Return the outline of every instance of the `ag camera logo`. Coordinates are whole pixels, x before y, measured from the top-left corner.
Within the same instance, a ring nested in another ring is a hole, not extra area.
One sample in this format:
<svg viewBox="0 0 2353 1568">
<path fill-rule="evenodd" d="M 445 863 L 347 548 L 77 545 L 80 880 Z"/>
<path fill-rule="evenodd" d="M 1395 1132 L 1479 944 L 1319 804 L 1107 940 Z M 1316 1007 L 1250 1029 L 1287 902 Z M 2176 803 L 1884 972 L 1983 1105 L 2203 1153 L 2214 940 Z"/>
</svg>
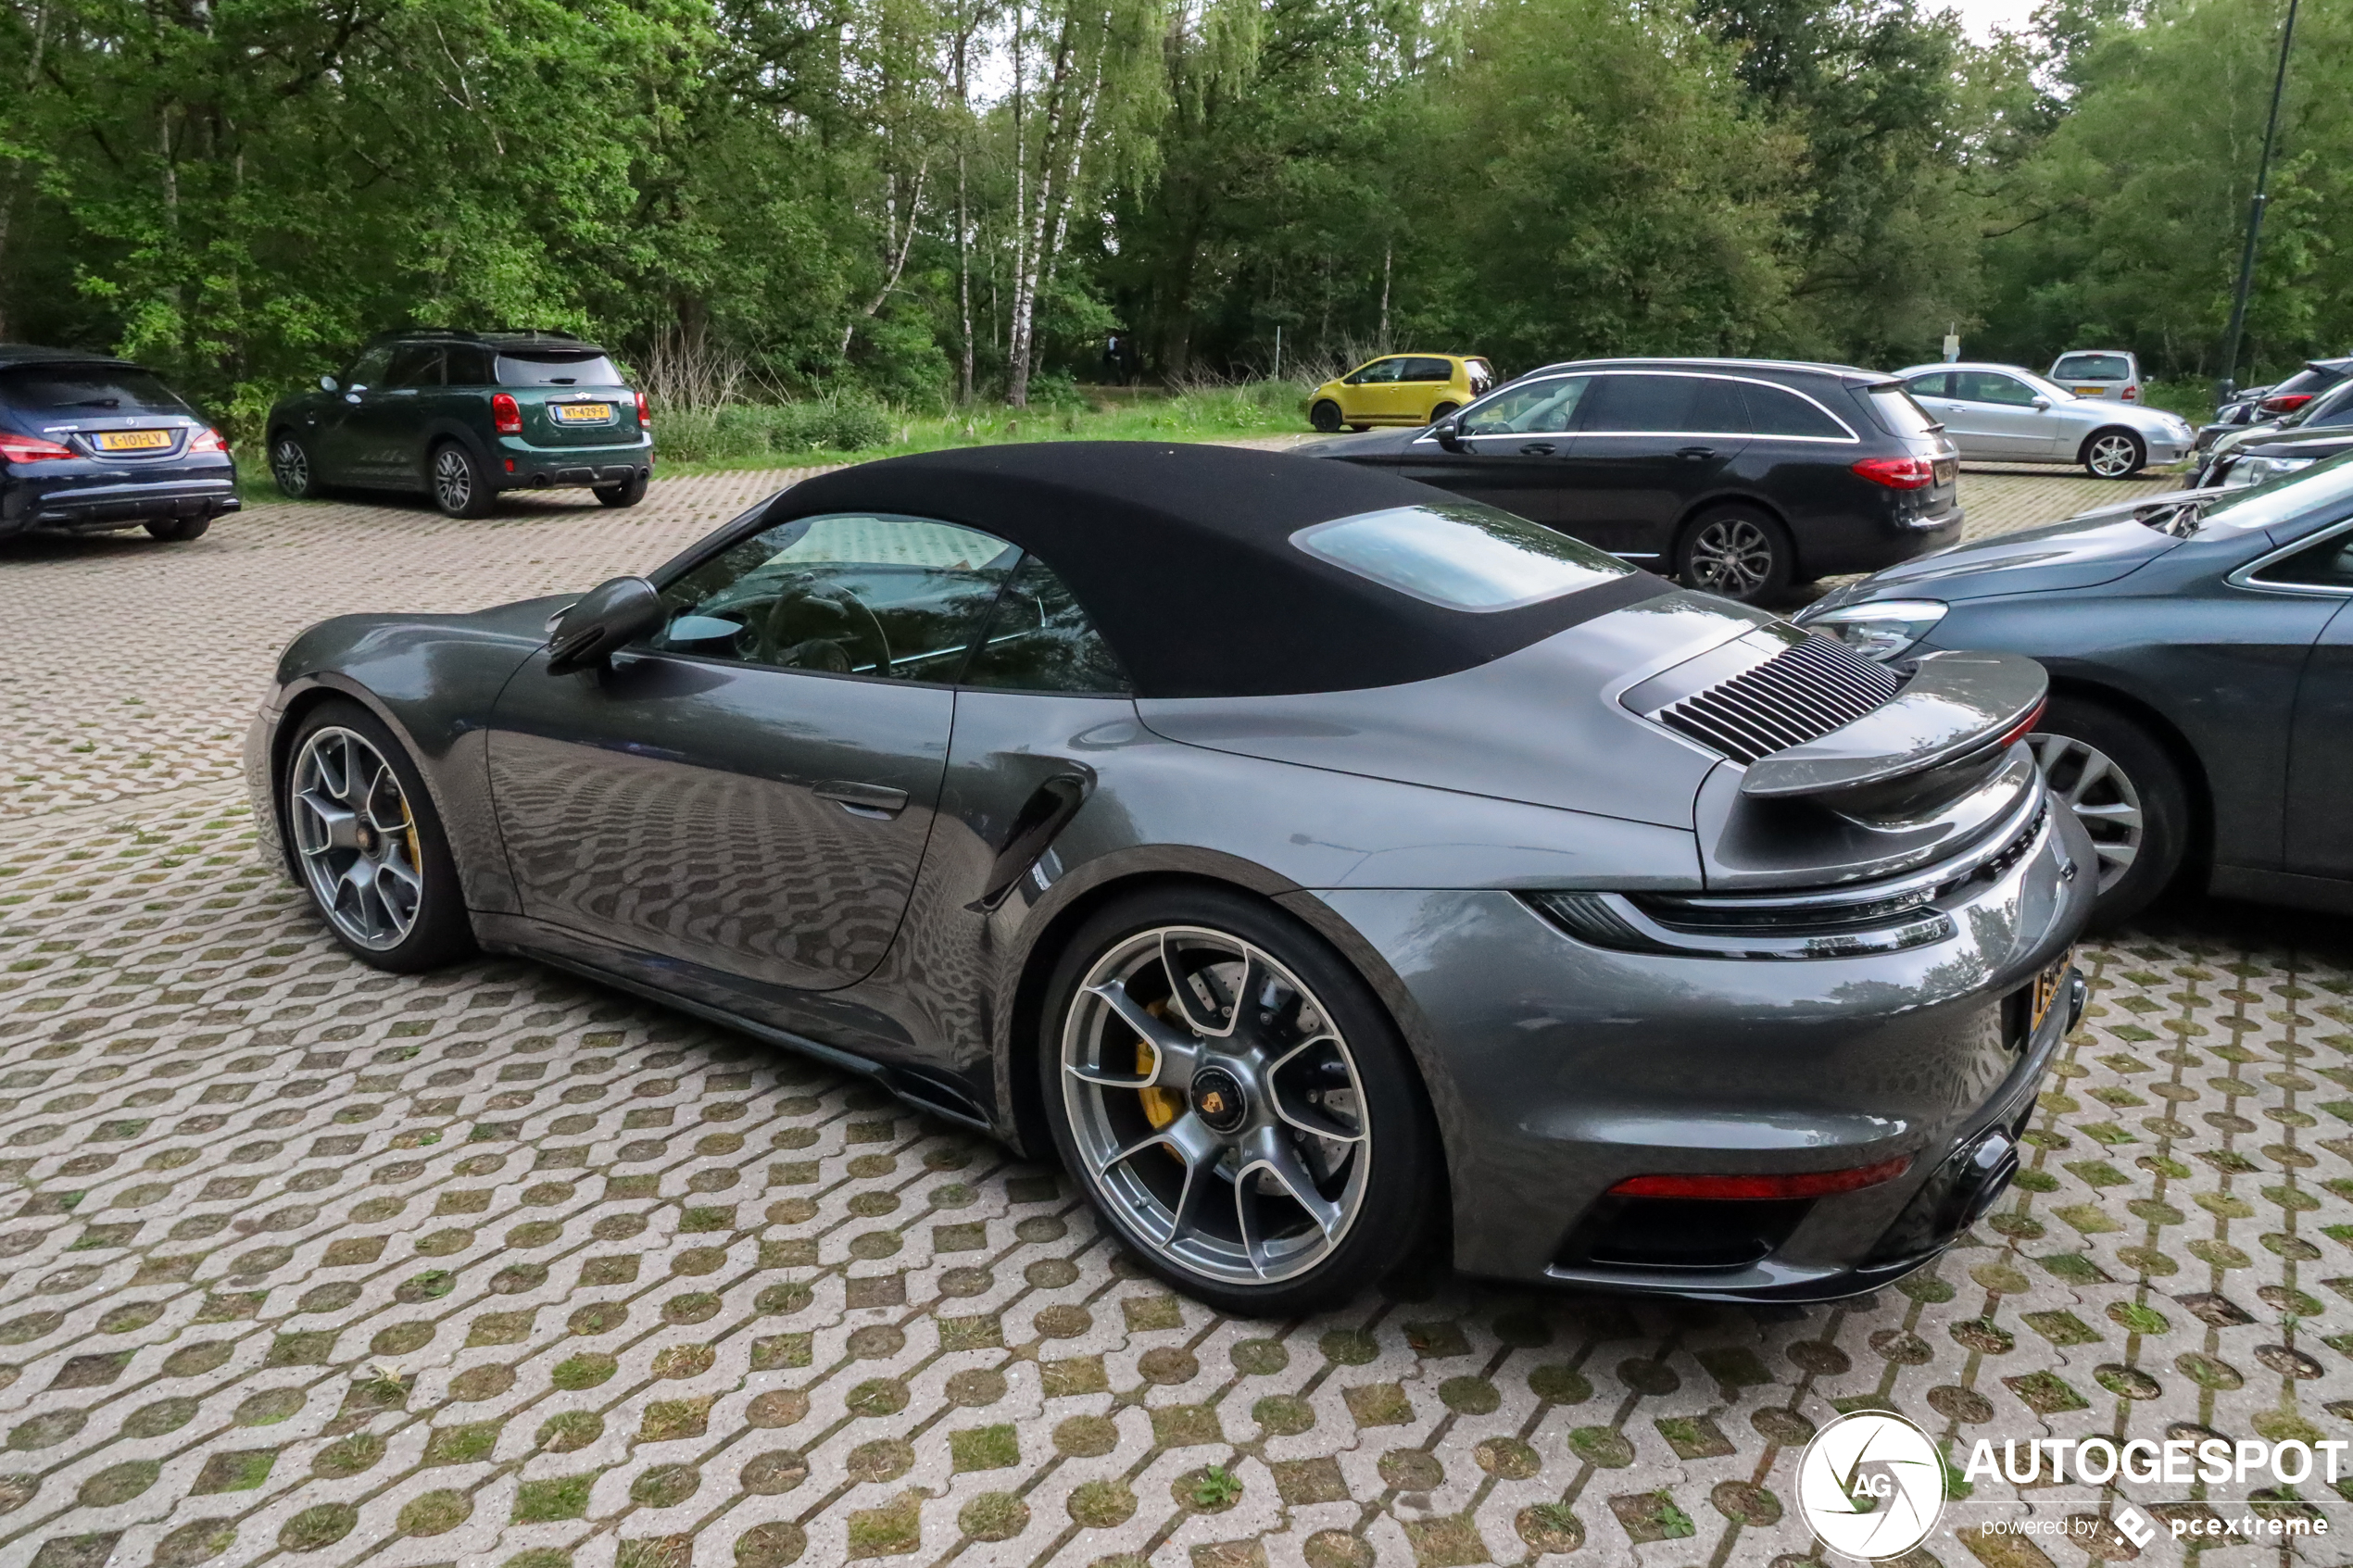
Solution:
<svg viewBox="0 0 2353 1568">
<path fill-rule="evenodd" d="M 1861 1411 L 1843 1417 L 1821 1429 L 1806 1447 L 1799 1464 L 1796 1492 L 1801 1514 L 1825 1546 L 1841 1556 L 1865 1562 L 1900 1556 L 1922 1543 L 1938 1523 L 1945 1498 L 1943 1459 L 1926 1432 L 1902 1417 L 1880 1411 Z"/>
</svg>

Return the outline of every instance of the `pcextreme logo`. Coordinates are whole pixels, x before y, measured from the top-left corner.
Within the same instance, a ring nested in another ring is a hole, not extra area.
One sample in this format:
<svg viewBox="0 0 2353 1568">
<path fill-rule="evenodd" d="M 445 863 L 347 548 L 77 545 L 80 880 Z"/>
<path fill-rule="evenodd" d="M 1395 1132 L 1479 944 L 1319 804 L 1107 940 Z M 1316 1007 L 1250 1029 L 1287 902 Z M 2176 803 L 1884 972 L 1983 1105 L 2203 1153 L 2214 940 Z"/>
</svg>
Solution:
<svg viewBox="0 0 2353 1568">
<path fill-rule="evenodd" d="M 1846 1415 L 1819 1430 L 1800 1459 L 1796 1496 L 1802 1515 L 1824 1545 L 1841 1556 L 1866 1562 L 1904 1555 L 1921 1543 L 1935 1527 L 1944 1502 L 1944 1480 L 1942 1458 L 1926 1432 L 1904 1418 L 1884 1412 L 1866 1411 Z"/>
</svg>

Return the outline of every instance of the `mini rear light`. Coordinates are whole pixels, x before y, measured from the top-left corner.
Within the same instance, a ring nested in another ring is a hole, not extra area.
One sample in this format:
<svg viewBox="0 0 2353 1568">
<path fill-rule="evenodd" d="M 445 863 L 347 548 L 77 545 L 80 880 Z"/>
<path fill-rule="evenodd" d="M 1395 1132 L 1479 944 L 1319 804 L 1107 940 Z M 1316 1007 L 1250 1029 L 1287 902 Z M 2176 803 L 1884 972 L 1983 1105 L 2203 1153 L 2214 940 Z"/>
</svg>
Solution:
<svg viewBox="0 0 2353 1568">
<path fill-rule="evenodd" d="M 522 434 L 523 427 L 522 419 L 518 403 L 512 395 L 505 393 L 493 394 L 491 402 L 495 429 L 499 434 Z"/>
<path fill-rule="evenodd" d="M 208 428 L 195 435 L 192 440 L 188 448 L 191 453 L 228 453 L 230 449 L 227 441 L 217 429 Z"/>
<path fill-rule="evenodd" d="M 73 459 L 78 455 L 68 446 L 44 439 L 0 432 L 0 461 L 14 463 L 31 463 L 48 460 Z"/>
<path fill-rule="evenodd" d="M 650 430 L 650 417 L 648 395 L 642 390 L 637 390 L 635 394 L 638 421 L 642 430 Z"/>
<path fill-rule="evenodd" d="M 1891 488 L 1902 490 L 1924 488 L 1932 483 L 1934 477 L 1933 463 L 1929 459 L 1917 457 L 1864 458 L 1851 465 L 1851 471 L 1873 483 Z"/>
<path fill-rule="evenodd" d="M 1872 1165 L 1838 1171 L 1780 1174 L 1718 1175 L 1648 1175 L 1627 1178 L 1609 1189 L 1610 1196 L 1753 1201 L 1808 1198 L 1858 1190 L 1891 1181 L 1905 1173 L 1911 1162 L 1909 1157 L 1899 1157 Z"/>
</svg>

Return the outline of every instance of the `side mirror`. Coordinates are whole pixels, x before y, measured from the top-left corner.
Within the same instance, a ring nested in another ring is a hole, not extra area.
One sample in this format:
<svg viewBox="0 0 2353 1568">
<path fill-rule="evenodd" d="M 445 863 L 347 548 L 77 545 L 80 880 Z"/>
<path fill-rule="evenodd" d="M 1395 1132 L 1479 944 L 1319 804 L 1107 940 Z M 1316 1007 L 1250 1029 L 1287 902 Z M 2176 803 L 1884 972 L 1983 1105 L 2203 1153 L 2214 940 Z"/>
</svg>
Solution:
<svg viewBox="0 0 2353 1568">
<path fill-rule="evenodd" d="M 2038 411 L 2047 411 L 2052 406 L 2051 400 L 2044 397 L 2038 396 L 2032 400 L 2031 407 Z"/>
<path fill-rule="evenodd" d="M 621 577 L 605 583 L 554 618 L 547 671 L 551 675 L 563 675 L 600 666 L 619 648 L 655 631 L 663 623 L 664 612 L 657 589 L 643 577 Z"/>
<path fill-rule="evenodd" d="M 1455 454 L 1466 450 L 1458 416 L 1450 416 L 1434 423 L 1431 428 L 1431 433 L 1442 449 Z"/>
<path fill-rule="evenodd" d="M 322 374 L 319 379 L 319 385 L 321 390 L 330 393 L 339 390 L 339 383 L 336 378 L 331 374 Z"/>
</svg>

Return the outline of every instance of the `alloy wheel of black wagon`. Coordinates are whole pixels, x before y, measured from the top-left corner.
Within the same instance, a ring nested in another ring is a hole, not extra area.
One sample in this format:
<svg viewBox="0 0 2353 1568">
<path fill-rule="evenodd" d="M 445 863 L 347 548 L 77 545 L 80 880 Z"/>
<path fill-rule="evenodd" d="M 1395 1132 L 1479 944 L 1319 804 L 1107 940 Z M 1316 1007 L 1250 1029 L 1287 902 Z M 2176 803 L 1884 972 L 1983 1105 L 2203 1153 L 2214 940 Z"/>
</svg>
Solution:
<svg viewBox="0 0 2353 1568">
<path fill-rule="evenodd" d="M 2097 432 L 2087 444 L 2084 452 L 2084 465 L 2093 475 L 2107 479 L 2123 479 L 2139 470 L 2145 462 L 2145 449 L 2139 438 L 2128 432 L 2118 430 Z"/>
<path fill-rule="evenodd" d="M 1063 1109 L 1086 1179 L 1156 1260 L 1188 1276 L 1235 1286 L 1277 1284 L 1306 1274 L 1329 1259 L 1362 1222 L 1377 1150 L 1356 1055 L 1323 1003 L 1291 969 L 1244 938 L 1206 926 L 1170 924 L 1139 931 L 1107 949 L 1087 970 L 1066 1009 L 1060 1038 Z"/>
<path fill-rule="evenodd" d="M 1685 585 L 1742 602 L 1751 602 L 1786 586 L 1793 572 L 1786 545 L 1775 523 L 1743 511 L 1724 511 L 1699 519 L 1686 537 L 1680 552 L 1680 575 Z"/>
<path fill-rule="evenodd" d="M 271 443 L 270 460 L 273 479 L 281 492 L 291 498 L 302 499 L 312 494 L 315 482 L 308 451 L 299 439 L 291 433 L 283 433 Z"/>
</svg>

